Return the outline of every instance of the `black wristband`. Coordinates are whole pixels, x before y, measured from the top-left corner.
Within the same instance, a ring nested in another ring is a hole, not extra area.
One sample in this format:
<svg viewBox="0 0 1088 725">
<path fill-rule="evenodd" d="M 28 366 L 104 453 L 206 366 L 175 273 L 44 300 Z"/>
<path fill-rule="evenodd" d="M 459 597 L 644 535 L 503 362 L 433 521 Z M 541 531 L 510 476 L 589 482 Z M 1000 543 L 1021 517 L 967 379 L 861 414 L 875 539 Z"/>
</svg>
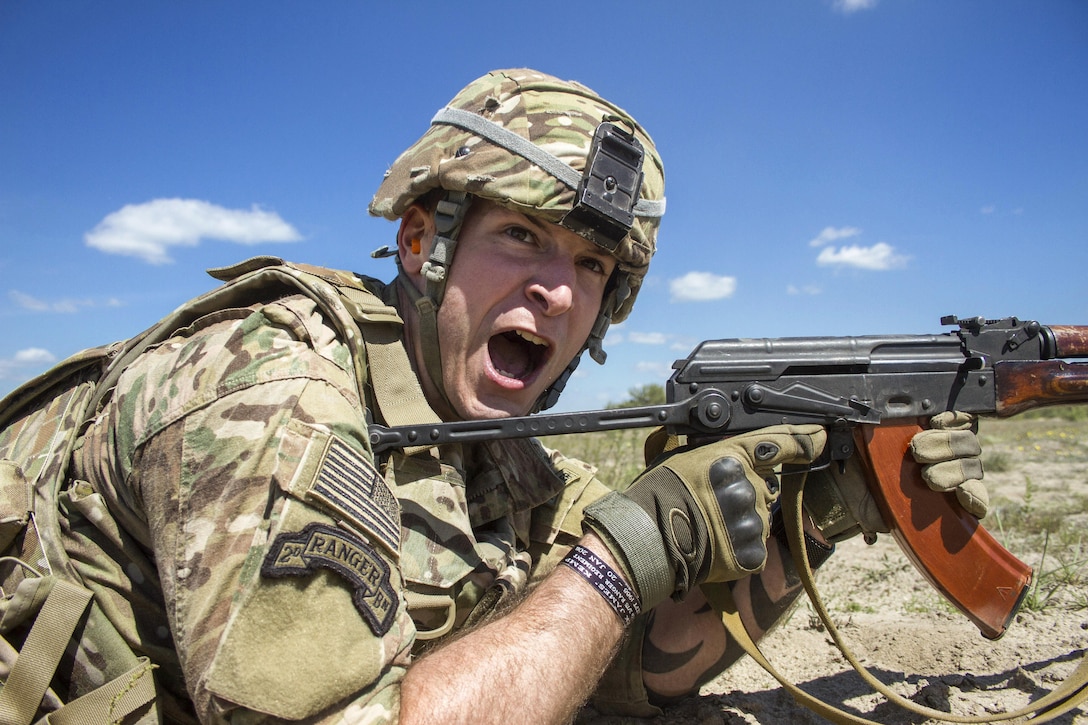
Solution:
<svg viewBox="0 0 1088 725">
<path fill-rule="evenodd" d="M 629 626 L 640 611 L 640 603 L 634 590 L 620 575 L 590 550 L 576 544 L 561 562 L 580 575 L 597 590 L 597 591 L 614 610 L 625 626 Z"/>
</svg>

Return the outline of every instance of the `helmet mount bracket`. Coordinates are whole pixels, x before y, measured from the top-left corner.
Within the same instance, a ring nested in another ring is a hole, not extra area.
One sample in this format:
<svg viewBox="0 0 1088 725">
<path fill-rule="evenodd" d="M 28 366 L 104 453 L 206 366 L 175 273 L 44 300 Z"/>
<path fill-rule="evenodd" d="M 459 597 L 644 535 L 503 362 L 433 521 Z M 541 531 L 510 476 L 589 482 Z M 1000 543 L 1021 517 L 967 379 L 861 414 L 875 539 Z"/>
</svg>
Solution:
<svg viewBox="0 0 1088 725">
<path fill-rule="evenodd" d="M 635 206 L 638 200 L 643 178 L 642 170 L 644 154 L 643 146 L 634 135 L 611 122 L 606 121 L 598 125 L 594 133 L 573 207 L 564 217 L 561 224 L 587 238 L 610 253 L 614 253 L 620 244 L 630 231 L 635 219 Z"/>
</svg>

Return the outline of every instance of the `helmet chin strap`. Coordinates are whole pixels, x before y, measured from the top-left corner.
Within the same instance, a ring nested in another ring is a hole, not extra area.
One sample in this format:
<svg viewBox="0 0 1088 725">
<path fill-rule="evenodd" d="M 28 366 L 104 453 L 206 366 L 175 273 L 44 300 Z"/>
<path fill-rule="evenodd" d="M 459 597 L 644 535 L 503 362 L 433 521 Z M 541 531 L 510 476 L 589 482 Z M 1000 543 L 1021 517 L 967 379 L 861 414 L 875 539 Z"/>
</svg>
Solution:
<svg viewBox="0 0 1088 725">
<path fill-rule="evenodd" d="M 449 270 L 456 249 L 458 236 L 466 213 L 473 199 L 465 191 L 447 191 L 442 199 L 437 203 L 434 214 L 435 233 L 428 260 L 422 265 L 421 273 L 426 283 L 425 295 L 433 300 L 435 308 L 439 306 L 444 296 Z"/>
<path fill-rule="evenodd" d="M 445 390 L 442 377 L 441 356 L 438 338 L 437 323 L 437 307 L 431 298 L 421 293 L 398 261 L 398 275 L 395 282 L 406 294 L 417 312 L 417 325 L 424 368 L 423 372 L 428 378 L 441 397 L 441 401 L 449 409 L 453 409 Z"/>
<path fill-rule="evenodd" d="M 454 410 L 444 387 L 440 346 L 438 334 L 437 312 L 444 296 L 450 268 L 457 245 L 457 239 L 466 213 L 473 198 L 463 191 L 448 191 L 437 204 L 434 214 L 435 232 L 428 260 L 422 264 L 421 273 L 425 282 L 425 289 L 422 294 L 401 267 L 397 276 L 417 311 L 422 353 L 427 375 L 449 409 Z"/>
</svg>

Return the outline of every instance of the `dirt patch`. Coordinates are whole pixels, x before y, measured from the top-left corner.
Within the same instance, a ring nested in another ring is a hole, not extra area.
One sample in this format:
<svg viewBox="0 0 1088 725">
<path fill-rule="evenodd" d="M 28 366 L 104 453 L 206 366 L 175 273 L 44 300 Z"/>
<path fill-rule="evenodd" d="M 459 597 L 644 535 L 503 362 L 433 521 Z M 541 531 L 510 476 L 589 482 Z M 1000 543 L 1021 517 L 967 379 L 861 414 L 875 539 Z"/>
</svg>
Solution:
<svg viewBox="0 0 1088 725">
<path fill-rule="evenodd" d="M 951 610 L 909 566 L 890 565 L 901 557 L 892 540 L 882 540 L 872 547 L 853 541 L 844 544 L 817 581 L 841 631 L 859 660 L 898 694 L 939 710 L 978 716 L 1008 711 L 1022 706 L 1052 689 L 1074 669 L 1076 656 L 1088 645 L 1088 613 L 1054 609 L 1020 614 L 1008 633 L 996 642 L 984 639 L 959 613 Z M 806 601 L 795 610 L 789 621 L 762 643 L 767 657 L 783 673 L 807 691 L 854 713 L 882 722 L 897 723 L 933 722 L 913 716 L 889 705 L 868 687 L 834 648 Z M 721 704 L 722 722 L 751 723 L 826 722 L 798 705 L 756 663 L 746 660 L 704 688 L 703 695 Z M 687 722 L 681 707 L 668 721 Z M 1073 715 L 1058 722 L 1077 722 Z M 716 722 L 700 718 L 690 722 Z"/>
</svg>

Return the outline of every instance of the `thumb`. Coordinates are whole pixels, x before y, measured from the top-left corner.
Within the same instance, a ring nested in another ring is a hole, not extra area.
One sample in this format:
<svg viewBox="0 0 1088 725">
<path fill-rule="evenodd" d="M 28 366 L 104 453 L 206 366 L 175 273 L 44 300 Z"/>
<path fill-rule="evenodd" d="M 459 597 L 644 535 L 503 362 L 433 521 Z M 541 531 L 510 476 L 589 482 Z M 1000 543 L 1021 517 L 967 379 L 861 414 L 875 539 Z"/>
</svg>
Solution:
<svg viewBox="0 0 1088 725">
<path fill-rule="evenodd" d="M 827 434 L 822 426 L 812 424 L 808 425 L 787 425 L 773 426 L 737 436 L 728 440 L 733 444 L 743 449 L 748 455 L 753 466 L 763 469 L 769 469 L 785 463 L 807 464 L 815 461 L 822 453 L 826 444 Z"/>
</svg>

